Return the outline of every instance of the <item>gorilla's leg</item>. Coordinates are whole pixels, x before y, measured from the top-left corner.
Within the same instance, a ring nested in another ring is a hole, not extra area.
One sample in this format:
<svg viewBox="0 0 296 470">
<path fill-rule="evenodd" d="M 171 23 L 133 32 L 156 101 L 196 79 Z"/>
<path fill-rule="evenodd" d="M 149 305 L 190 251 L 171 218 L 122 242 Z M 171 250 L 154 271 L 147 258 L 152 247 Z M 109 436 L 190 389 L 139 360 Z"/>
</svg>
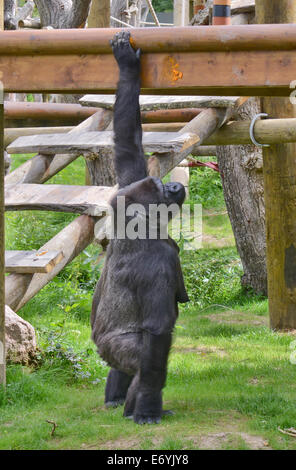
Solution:
<svg viewBox="0 0 296 470">
<path fill-rule="evenodd" d="M 163 414 L 162 407 L 162 390 L 165 384 L 167 372 L 167 363 L 171 342 L 171 333 L 159 334 L 153 334 L 146 331 L 143 334 L 143 348 L 141 360 L 141 364 L 139 374 L 139 382 L 137 387 L 135 405 L 133 416 L 135 422 L 140 424 L 149 423 L 159 423 Z"/>
<path fill-rule="evenodd" d="M 105 392 L 105 405 L 108 407 L 115 407 L 121 405 L 125 402 L 126 396 L 133 377 L 128 375 L 124 372 L 120 371 L 116 369 L 111 369 L 108 375 Z"/>
<path fill-rule="evenodd" d="M 128 418 L 132 418 L 133 416 L 134 411 L 136 403 L 137 394 L 139 385 L 139 375 L 137 374 L 138 375 L 134 376 L 133 380 L 128 390 L 128 391 L 125 403 L 124 412 L 124 416 Z"/>
</svg>

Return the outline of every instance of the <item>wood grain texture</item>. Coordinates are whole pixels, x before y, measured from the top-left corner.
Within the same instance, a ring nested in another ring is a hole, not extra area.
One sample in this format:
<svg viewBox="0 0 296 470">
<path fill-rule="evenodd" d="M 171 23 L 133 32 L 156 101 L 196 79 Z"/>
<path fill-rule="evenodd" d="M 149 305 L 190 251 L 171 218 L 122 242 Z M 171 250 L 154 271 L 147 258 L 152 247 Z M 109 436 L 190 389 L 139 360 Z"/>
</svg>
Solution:
<svg viewBox="0 0 296 470">
<path fill-rule="evenodd" d="M 7 147 L 7 152 L 15 154 L 18 153 L 30 153 L 39 152 L 47 154 L 58 154 L 67 152 L 70 153 L 90 155 L 99 153 L 107 148 L 112 149 L 114 145 L 113 138 L 113 132 L 108 131 L 102 132 L 83 132 L 74 134 L 57 134 L 28 136 L 20 137 Z M 146 153 L 150 152 L 165 153 L 170 151 L 175 153 L 180 152 L 199 141 L 199 138 L 194 133 L 184 133 L 181 135 L 177 133 L 167 132 L 148 132 L 143 134 L 143 146 Z"/>
<path fill-rule="evenodd" d="M 170 96 L 140 95 L 139 102 L 141 111 L 147 111 L 175 109 L 194 108 L 223 107 L 235 107 L 237 102 L 239 99 L 238 97 L 192 96 Z M 82 105 L 97 107 L 108 109 L 113 109 L 115 102 L 115 95 L 86 95 L 79 100 Z"/>
<path fill-rule="evenodd" d="M 4 134 L 4 146 L 5 148 L 13 142 L 20 136 L 31 136 L 41 134 L 65 133 L 67 133 L 74 129 L 71 125 L 66 127 L 39 127 L 31 128 L 27 127 L 23 128 L 9 128 L 5 129 Z"/>
<path fill-rule="evenodd" d="M 246 96 L 288 96 L 290 92 L 289 84 L 296 77 L 296 25 L 244 25 L 242 26 L 190 28 L 175 28 L 173 37 L 170 28 L 145 28 L 133 29 L 132 36 L 136 46 L 143 48 L 142 63 L 142 93 L 158 94 Z M 114 92 L 118 81 L 118 67 L 111 53 L 109 42 L 116 30 L 104 29 L 49 31 L 37 31 L 26 35 L 26 31 L 12 31 L 0 32 L 0 68 L 3 74 L 3 81 L 7 92 L 44 92 L 53 93 Z"/>
<path fill-rule="evenodd" d="M 64 154 L 61 159 L 61 155 L 55 157 L 51 155 L 38 154 L 38 155 L 27 161 L 15 170 L 6 176 L 5 184 L 28 183 L 43 183 L 47 181 L 73 161 L 80 155 L 76 154 Z M 80 124 L 70 132 L 74 134 L 75 132 L 79 133 L 83 131 L 87 131 L 104 130 L 110 122 L 112 118 L 112 112 L 105 110 L 98 110 L 98 112 L 91 116 Z"/>
<path fill-rule="evenodd" d="M 266 218 L 268 289 L 270 321 L 271 328 L 281 330 L 296 328 L 296 227 L 295 223 L 296 217 L 296 168 L 295 164 L 296 144 L 275 145 L 263 150 L 263 157 L 264 187 Z M 278 0 L 256 0 L 256 14 L 258 23 L 277 23 L 296 22 L 296 2 L 288 0 L 276 1 Z M 290 100 L 286 99 L 267 98 L 262 100 L 262 110 L 271 117 L 282 118 L 296 118 L 296 107 L 291 104 Z"/>
<path fill-rule="evenodd" d="M 62 252 L 56 251 L 13 251 L 5 251 L 5 272 L 12 273 L 10 272 L 27 274 L 28 273 L 49 273 L 63 258 Z"/>
<path fill-rule="evenodd" d="M 9 211 L 14 210 L 41 210 L 67 212 L 91 215 L 100 217 L 108 211 L 108 202 L 113 192 L 112 188 L 108 187 L 57 185 L 17 184 L 15 185 L 5 185 L 5 209 Z"/>
</svg>

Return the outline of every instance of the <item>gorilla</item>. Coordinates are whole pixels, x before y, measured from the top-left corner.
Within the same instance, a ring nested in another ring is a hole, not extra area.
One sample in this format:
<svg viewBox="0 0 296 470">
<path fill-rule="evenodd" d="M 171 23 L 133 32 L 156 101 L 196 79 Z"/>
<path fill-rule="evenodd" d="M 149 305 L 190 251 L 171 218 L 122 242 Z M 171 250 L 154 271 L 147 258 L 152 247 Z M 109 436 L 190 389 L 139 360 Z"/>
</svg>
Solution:
<svg viewBox="0 0 296 470">
<path fill-rule="evenodd" d="M 131 45 L 129 32 L 124 31 L 116 34 L 111 42 L 112 49 L 120 71 L 114 114 L 115 167 L 119 188 L 111 203 L 115 216 L 115 233 L 108 246 L 104 268 L 94 294 L 91 319 L 92 337 L 100 355 L 111 367 L 107 380 L 105 394 L 105 403 L 107 407 L 114 407 L 125 403 L 124 416 L 129 418 L 140 424 L 149 423 L 159 423 L 163 415 L 171 412 L 162 410 L 162 390 L 166 384 L 167 364 L 174 326 L 178 315 L 178 302 L 184 303 L 189 301 L 185 287 L 178 254 L 179 250 L 177 245 L 169 236 L 161 238 L 159 229 L 153 239 L 147 237 L 132 239 L 119 237 L 116 228 L 117 203 L 119 197 L 124 197 L 126 213 L 133 204 L 141 204 L 145 209 L 144 219 L 149 227 L 149 206 L 152 204 L 169 206 L 176 203 L 179 209 L 186 198 L 183 184 L 173 182 L 163 184 L 160 179 L 148 176 L 142 144 L 142 133 L 139 101 L 140 89 L 140 50 L 135 51 Z M 127 224 L 137 213 L 125 217 L 125 224 Z"/>
</svg>

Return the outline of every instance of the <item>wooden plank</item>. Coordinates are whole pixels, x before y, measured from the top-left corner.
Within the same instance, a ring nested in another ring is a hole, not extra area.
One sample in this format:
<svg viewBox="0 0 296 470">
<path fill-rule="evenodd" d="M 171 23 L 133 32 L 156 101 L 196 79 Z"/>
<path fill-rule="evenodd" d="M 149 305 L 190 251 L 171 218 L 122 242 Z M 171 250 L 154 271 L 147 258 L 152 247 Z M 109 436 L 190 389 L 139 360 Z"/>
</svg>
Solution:
<svg viewBox="0 0 296 470">
<path fill-rule="evenodd" d="M 60 156 L 53 157 L 52 155 L 45 155 L 39 154 L 18 167 L 17 169 L 7 175 L 5 179 L 5 184 L 28 183 L 44 183 L 77 158 L 80 155 L 74 154 L 64 154 L 62 157 Z M 109 124 L 112 118 L 112 112 L 105 110 L 98 110 L 98 112 L 88 118 L 71 131 L 71 134 L 78 133 L 85 131 L 104 130 Z"/>
<path fill-rule="evenodd" d="M 8 153 L 30 153 L 39 152 L 47 154 L 71 153 L 82 154 L 96 154 L 107 148 L 111 149 L 114 145 L 113 140 L 113 132 L 108 131 L 102 132 L 82 132 L 78 134 L 57 134 L 29 136 L 20 137 L 6 148 Z M 188 133 L 180 135 L 176 133 L 158 132 L 149 132 L 143 134 L 143 145 L 145 153 L 152 152 L 163 153 L 169 152 L 179 153 L 200 140 L 194 133 Z"/>
<path fill-rule="evenodd" d="M 143 50 L 142 61 L 142 82 L 143 92 L 147 94 L 160 94 L 238 96 L 289 96 L 291 91 L 289 87 L 296 75 L 296 25 L 268 25 L 216 26 L 175 28 L 173 36 L 171 28 L 134 28 L 132 32 L 133 42 Z M 44 31 L 14 31 L 0 32 L 0 68 L 6 91 L 59 93 L 114 92 L 118 79 L 118 67 L 111 53 L 109 41 L 118 29 L 103 29 Z"/>
<path fill-rule="evenodd" d="M 47 273 L 51 272 L 54 267 L 63 259 L 63 254 L 59 251 L 46 251 L 5 251 L 5 271 L 9 273 L 13 272 L 16 273 Z"/>
<path fill-rule="evenodd" d="M 199 108 L 220 107 L 235 107 L 239 98 L 237 97 L 194 96 L 172 96 L 164 95 L 166 96 L 145 95 L 141 95 L 139 99 L 141 111 L 150 111 L 162 109 L 166 110 L 171 109 Z M 80 99 L 81 104 L 85 106 L 90 106 L 108 109 L 113 109 L 115 102 L 115 95 L 86 95 Z"/>
<path fill-rule="evenodd" d="M 31 136 L 41 134 L 65 133 L 69 132 L 75 128 L 71 126 L 67 126 L 65 127 L 39 127 L 31 128 L 27 127 L 21 128 L 6 128 L 4 132 L 4 146 L 5 148 L 19 137 L 22 136 Z"/>
<path fill-rule="evenodd" d="M 295 162 L 296 144 L 286 144 L 282 145 L 276 145 L 263 149 L 263 169 L 266 225 L 268 290 L 270 322 L 271 328 L 279 330 L 296 329 L 296 206 L 296 167 Z M 296 3 L 289 0 L 282 0 L 279 5 L 278 0 L 256 0 L 256 15 L 258 23 L 277 23 L 296 22 Z M 284 99 L 267 98 L 262 101 L 262 111 L 267 113 L 271 118 L 275 117 L 296 118 L 296 106 L 291 104 L 290 100 Z"/>
<path fill-rule="evenodd" d="M 5 294 L 6 304 L 10 306 L 14 311 L 18 311 L 23 306 L 57 275 L 61 270 L 77 256 L 93 241 L 94 235 L 94 228 L 96 219 L 88 216 L 82 215 L 76 219 L 42 247 L 39 251 L 59 251 L 63 253 L 64 257 L 60 263 L 56 265 L 50 273 L 42 274 L 38 273 L 32 274 L 20 274 L 14 273 L 6 277 L 5 282 Z"/>
<path fill-rule="evenodd" d="M 109 187 L 57 185 L 17 184 L 15 185 L 5 185 L 5 208 L 7 211 L 18 210 L 41 210 L 76 213 L 97 216 L 99 217 L 108 211 L 108 202 L 114 190 Z"/>
</svg>

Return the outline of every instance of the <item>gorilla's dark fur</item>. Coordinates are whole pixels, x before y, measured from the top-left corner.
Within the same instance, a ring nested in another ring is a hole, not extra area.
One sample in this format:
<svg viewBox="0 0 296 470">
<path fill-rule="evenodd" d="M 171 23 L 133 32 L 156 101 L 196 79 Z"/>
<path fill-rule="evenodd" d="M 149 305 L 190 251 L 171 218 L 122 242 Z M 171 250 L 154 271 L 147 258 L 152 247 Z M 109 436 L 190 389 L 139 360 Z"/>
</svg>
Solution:
<svg viewBox="0 0 296 470">
<path fill-rule="evenodd" d="M 159 422 L 164 411 L 162 409 L 162 390 L 165 384 L 168 358 L 173 330 L 178 313 L 177 302 L 187 302 L 188 298 L 184 284 L 178 253 L 178 247 L 172 239 L 119 239 L 115 237 L 109 244 L 105 265 L 94 295 L 91 321 L 92 325 L 92 337 L 102 358 L 112 367 L 107 380 L 105 402 L 107 406 L 114 406 L 125 403 L 124 415 L 133 418 L 136 423 L 148 423 Z M 115 155 L 115 165 L 119 189 L 111 204 L 116 214 L 116 205 L 118 196 L 125 196 L 125 208 L 134 203 L 141 203 L 147 210 L 150 204 L 164 204 L 168 206 L 174 202 L 181 207 L 185 197 L 184 187 L 178 183 L 168 183 L 164 185 L 158 178 L 148 177 L 142 143 L 141 117 L 139 104 L 140 84 L 140 50 L 136 51 L 130 46 L 130 36 L 128 32 L 121 32 L 116 35 L 111 43 L 120 71 L 120 76 L 114 113 Z M 133 217 L 126 217 L 126 223 Z"/>
</svg>

